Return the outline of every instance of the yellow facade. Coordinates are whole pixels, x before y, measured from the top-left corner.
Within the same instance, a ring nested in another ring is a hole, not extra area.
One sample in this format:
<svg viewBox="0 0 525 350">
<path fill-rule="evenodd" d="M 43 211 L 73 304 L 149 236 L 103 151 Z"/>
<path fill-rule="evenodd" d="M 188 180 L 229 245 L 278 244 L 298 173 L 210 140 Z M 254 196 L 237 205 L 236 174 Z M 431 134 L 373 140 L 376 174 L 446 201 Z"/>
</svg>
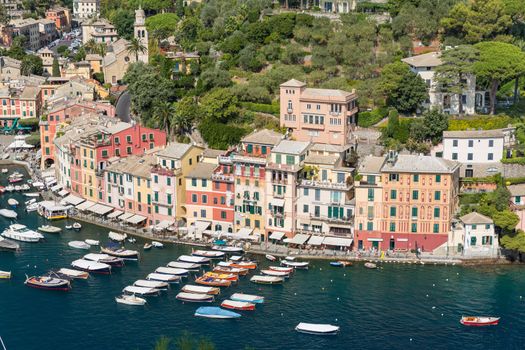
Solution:
<svg viewBox="0 0 525 350">
<path fill-rule="evenodd" d="M 83 194 L 86 199 L 96 202 L 100 200 L 99 195 L 96 173 L 96 150 L 92 148 L 81 145 L 80 148 L 81 161 L 82 175 Z"/>
</svg>

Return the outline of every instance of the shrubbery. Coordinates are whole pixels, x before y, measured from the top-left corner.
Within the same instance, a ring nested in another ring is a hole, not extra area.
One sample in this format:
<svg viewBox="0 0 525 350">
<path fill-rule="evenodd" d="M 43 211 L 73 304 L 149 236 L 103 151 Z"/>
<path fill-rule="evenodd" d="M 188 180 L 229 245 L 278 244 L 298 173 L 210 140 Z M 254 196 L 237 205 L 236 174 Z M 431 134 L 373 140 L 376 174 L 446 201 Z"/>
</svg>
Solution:
<svg viewBox="0 0 525 350">
<path fill-rule="evenodd" d="M 450 118 L 448 130 L 454 131 L 458 131 L 470 129 L 479 129 L 488 130 L 504 128 L 513 122 L 513 120 L 510 116 L 504 115 L 499 115 L 497 116 L 480 116 L 469 118 L 462 119 L 458 119 Z"/>
<path fill-rule="evenodd" d="M 271 114 L 277 116 L 279 116 L 280 112 L 280 107 L 278 103 L 274 103 L 270 105 L 268 104 L 263 104 L 248 102 L 243 102 L 242 101 L 241 106 L 246 109 L 253 112 L 257 112 Z"/>
<path fill-rule="evenodd" d="M 358 125 L 362 127 L 370 127 L 376 124 L 386 117 L 387 117 L 388 113 L 389 112 L 387 108 L 379 108 L 371 111 L 359 112 L 358 117 Z"/>
<path fill-rule="evenodd" d="M 227 149 L 229 145 L 233 145 L 238 144 L 240 140 L 247 132 L 245 129 L 231 125 L 222 124 L 222 123 L 203 121 L 199 126 L 199 130 L 202 136 L 207 143 L 209 147 L 217 149 Z"/>
</svg>

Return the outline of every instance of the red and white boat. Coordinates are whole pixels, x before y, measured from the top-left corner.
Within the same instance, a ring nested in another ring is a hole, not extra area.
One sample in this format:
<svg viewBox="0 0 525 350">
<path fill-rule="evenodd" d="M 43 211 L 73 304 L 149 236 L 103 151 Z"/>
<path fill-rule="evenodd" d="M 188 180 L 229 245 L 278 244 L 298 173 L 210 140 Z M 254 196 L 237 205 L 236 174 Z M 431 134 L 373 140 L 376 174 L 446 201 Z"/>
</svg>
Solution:
<svg viewBox="0 0 525 350">
<path fill-rule="evenodd" d="M 460 323 L 466 326 L 485 326 L 498 325 L 499 323 L 500 317 L 496 317 L 474 316 L 463 316 L 460 321 Z"/>
<path fill-rule="evenodd" d="M 255 305 L 256 304 L 242 301 L 225 300 L 221 303 L 221 307 L 229 309 L 242 310 L 255 310 Z"/>
</svg>

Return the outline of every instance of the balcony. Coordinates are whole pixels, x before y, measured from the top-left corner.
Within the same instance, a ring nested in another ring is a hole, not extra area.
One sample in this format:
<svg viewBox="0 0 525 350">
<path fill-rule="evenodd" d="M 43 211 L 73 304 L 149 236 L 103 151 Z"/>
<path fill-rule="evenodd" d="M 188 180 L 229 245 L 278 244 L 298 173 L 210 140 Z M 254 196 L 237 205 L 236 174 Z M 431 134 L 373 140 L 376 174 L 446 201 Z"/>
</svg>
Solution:
<svg viewBox="0 0 525 350">
<path fill-rule="evenodd" d="M 349 218 L 345 216 L 341 217 L 330 217 L 321 215 L 317 216 L 313 215 L 315 214 L 310 214 L 310 220 L 315 220 L 324 221 L 329 223 L 344 224 L 353 225 L 353 218 Z"/>
<path fill-rule="evenodd" d="M 292 172 L 296 172 L 300 171 L 303 167 L 302 164 L 297 164 L 291 165 L 285 164 L 269 163 L 267 166 L 268 169 L 273 170 L 278 170 Z"/>
<path fill-rule="evenodd" d="M 218 161 L 219 159 L 219 164 L 225 164 L 230 165 L 232 164 L 232 160 L 231 157 L 227 156 L 219 156 Z"/>
<path fill-rule="evenodd" d="M 181 174 L 183 170 L 179 169 L 170 169 L 164 168 L 159 165 L 155 165 L 151 170 L 152 173 L 157 174 L 163 176 L 176 176 Z"/>
<path fill-rule="evenodd" d="M 271 182 L 274 184 L 288 185 L 286 184 L 288 184 L 288 180 L 283 178 L 279 179 L 280 178 L 272 178 Z"/>
<path fill-rule="evenodd" d="M 284 193 L 278 194 L 280 193 L 275 192 L 271 195 L 275 198 L 284 199 L 285 197 Z"/>
<path fill-rule="evenodd" d="M 285 218 L 285 213 L 272 211 L 271 210 L 270 215 L 276 218 Z"/>
<path fill-rule="evenodd" d="M 306 187 L 321 188 L 336 190 L 348 191 L 349 190 L 353 187 L 351 184 L 343 183 L 336 183 L 329 181 L 319 181 L 303 179 L 300 183 L 300 186 Z"/>
<path fill-rule="evenodd" d="M 375 182 L 369 182 L 365 180 L 361 180 L 357 182 L 360 185 L 358 186 L 367 187 L 375 187 L 379 185 Z"/>
<path fill-rule="evenodd" d="M 228 182 L 233 183 L 234 181 L 234 176 L 230 174 L 223 174 L 215 173 L 211 175 L 212 180 L 217 181 Z"/>
<path fill-rule="evenodd" d="M 252 156 L 234 155 L 232 159 L 233 162 L 240 163 L 254 164 L 264 166 L 266 165 L 266 156 L 256 157 Z"/>
</svg>

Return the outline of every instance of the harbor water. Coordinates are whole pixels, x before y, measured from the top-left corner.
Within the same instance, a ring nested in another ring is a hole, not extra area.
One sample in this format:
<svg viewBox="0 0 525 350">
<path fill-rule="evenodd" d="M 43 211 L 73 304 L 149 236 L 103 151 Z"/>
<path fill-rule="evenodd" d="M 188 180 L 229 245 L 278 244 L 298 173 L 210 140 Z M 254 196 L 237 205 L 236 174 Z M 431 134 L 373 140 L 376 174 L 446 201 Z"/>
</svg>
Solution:
<svg viewBox="0 0 525 350">
<path fill-rule="evenodd" d="M 360 264 L 344 268 L 330 267 L 328 261 L 312 261 L 309 270 L 298 270 L 282 286 L 255 285 L 246 276 L 236 285 L 222 289 L 215 306 L 236 291 L 264 296 L 266 301 L 254 311 L 240 311 L 242 318 L 234 320 L 216 320 L 193 317 L 198 304 L 181 302 L 175 299 L 180 286 L 176 285 L 157 297 L 149 297 L 147 305 L 142 307 L 117 304 L 114 299 L 122 289 L 183 254 L 192 252 L 190 247 L 166 244 L 163 249 L 142 250 L 144 240 L 138 239 L 135 244 L 126 243 L 126 248 L 141 250 L 141 261 L 128 263 L 122 268 L 114 268 L 111 275 L 93 275 L 86 281 L 75 280 L 70 292 L 47 291 L 29 288 L 24 285 L 25 276 L 42 274 L 49 270 L 64 267 L 89 252 L 68 247 L 67 243 L 72 240 L 96 239 L 108 243 L 107 230 L 84 222 L 81 232 L 64 230 L 59 234 L 45 234 L 46 240 L 40 243 L 21 243 L 21 252 L 0 252 L 0 270 L 13 272 L 12 280 L 0 280 L 0 334 L 8 350 L 85 349 L 153 349 L 155 341 L 163 335 L 175 338 L 187 330 L 197 337 L 205 336 L 219 349 L 364 349 L 521 349 L 525 341 L 525 275 L 519 266 L 470 267 L 396 264 L 384 264 L 379 270 L 367 270 Z M 297 333 L 293 330 L 299 322 L 328 323 L 341 326 L 338 336 L 316 336 Z M 493 327 L 463 327 L 458 322 L 462 315 L 502 316 L 500 325 Z M 25 214 L 21 205 L 18 221 L 34 229 L 47 222 L 35 213 Z M 22 203 L 25 199 L 21 194 L 5 194 L 0 197 L 0 207 L 7 208 L 7 198 L 13 197 Z M 0 218 L 0 231 L 11 223 L 6 219 Z M 271 264 L 262 257 L 257 257 L 262 268 Z M 68 221 L 64 220 L 52 223 L 63 228 Z"/>
</svg>

